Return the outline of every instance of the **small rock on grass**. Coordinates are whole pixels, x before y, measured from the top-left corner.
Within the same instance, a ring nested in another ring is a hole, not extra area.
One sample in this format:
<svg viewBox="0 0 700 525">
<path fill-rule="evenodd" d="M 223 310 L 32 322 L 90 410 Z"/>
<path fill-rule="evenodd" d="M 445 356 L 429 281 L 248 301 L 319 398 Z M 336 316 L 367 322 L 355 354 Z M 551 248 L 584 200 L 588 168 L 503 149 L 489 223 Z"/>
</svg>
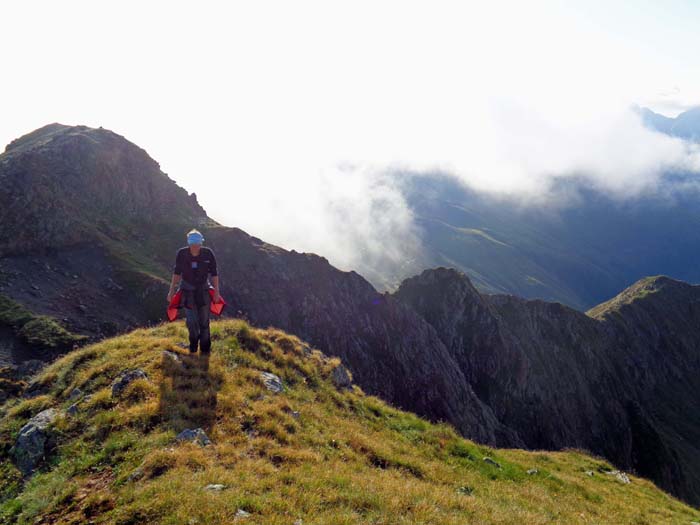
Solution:
<svg viewBox="0 0 700 525">
<path fill-rule="evenodd" d="M 457 488 L 456 492 L 459 494 L 463 495 L 470 496 L 473 494 L 473 488 L 468 486 L 462 486 Z"/>
<path fill-rule="evenodd" d="M 210 484 L 205 487 L 204 486 L 204 490 L 209 491 L 220 491 L 225 490 L 226 486 L 222 484 Z"/>
<path fill-rule="evenodd" d="M 277 375 L 267 372 L 261 372 L 260 376 L 264 384 L 268 390 L 274 393 L 281 393 L 284 389 L 281 379 Z"/>
<path fill-rule="evenodd" d="M 196 429 L 187 429 L 181 432 L 176 436 L 176 440 L 180 442 L 191 442 L 199 444 L 201 446 L 206 446 L 211 444 L 211 441 L 202 428 L 198 428 Z"/>
<path fill-rule="evenodd" d="M 235 515 L 236 518 L 241 518 L 241 519 L 250 517 L 251 514 L 248 512 L 242 509 L 238 509 Z"/>
<path fill-rule="evenodd" d="M 627 475 L 627 474 L 618 470 L 614 470 L 606 473 L 609 475 L 614 475 L 616 478 L 618 480 L 624 484 L 627 484 L 632 483 Z"/>
<path fill-rule="evenodd" d="M 498 462 L 488 456 L 483 458 L 483 461 L 492 465 L 499 469 L 501 469 L 502 468 L 500 464 Z"/>
<path fill-rule="evenodd" d="M 128 476 L 127 481 L 131 482 L 141 480 L 144 476 L 144 471 L 142 467 L 138 467 Z"/>
<path fill-rule="evenodd" d="M 332 382 L 337 389 L 342 390 L 352 389 L 352 381 L 349 373 L 346 367 L 341 364 L 334 368 L 332 372 L 331 377 Z"/>
<path fill-rule="evenodd" d="M 75 388 L 70 392 L 69 396 L 69 400 L 75 400 L 81 397 L 83 394 L 82 390 L 79 388 Z"/>
<path fill-rule="evenodd" d="M 140 379 L 148 379 L 147 373 L 140 369 L 135 369 L 131 370 L 125 370 L 116 378 L 112 384 L 112 397 L 119 397 L 128 385 L 134 381 Z"/>
<path fill-rule="evenodd" d="M 536 469 L 529 469 L 528 471 L 527 469 L 527 474 L 530 475 L 534 475 L 538 473 L 538 470 Z"/>
<path fill-rule="evenodd" d="M 177 353 L 166 350 L 164 351 L 163 352 L 163 356 L 171 360 L 176 363 L 180 363 L 181 361 L 180 357 Z"/>
</svg>

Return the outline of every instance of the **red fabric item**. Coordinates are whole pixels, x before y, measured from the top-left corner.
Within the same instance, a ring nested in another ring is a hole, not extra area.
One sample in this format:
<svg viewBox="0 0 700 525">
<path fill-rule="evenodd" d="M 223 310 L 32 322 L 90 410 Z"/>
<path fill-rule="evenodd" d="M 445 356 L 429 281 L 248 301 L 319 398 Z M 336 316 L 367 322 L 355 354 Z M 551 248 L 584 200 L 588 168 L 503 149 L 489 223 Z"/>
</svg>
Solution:
<svg viewBox="0 0 700 525">
<path fill-rule="evenodd" d="M 214 298 L 215 291 L 210 287 L 209 292 L 211 300 L 210 301 L 210 312 L 216 315 L 221 315 L 222 312 L 227 303 L 220 294 L 219 302 L 215 303 Z"/>
<path fill-rule="evenodd" d="M 182 294 L 182 290 L 180 290 L 174 294 L 168 306 L 167 311 L 167 316 L 169 321 L 173 321 L 177 318 L 178 312 L 179 307 L 180 309 L 180 302 Z"/>
<path fill-rule="evenodd" d="M 169 321 L 174 321 L 177 317 L 179 308 L 181 308 L 180 303 L 182 296 L 182 290 L 180 290 L 174 294 L 167 308 L 167 316 Z M 219 302 L 215 303 L 214 300 L 214 290 L 209 288 L 210 299 L 210 312 L 218 316 L 221 315 L 227 303 L 221 295 Z"/>
</svg>

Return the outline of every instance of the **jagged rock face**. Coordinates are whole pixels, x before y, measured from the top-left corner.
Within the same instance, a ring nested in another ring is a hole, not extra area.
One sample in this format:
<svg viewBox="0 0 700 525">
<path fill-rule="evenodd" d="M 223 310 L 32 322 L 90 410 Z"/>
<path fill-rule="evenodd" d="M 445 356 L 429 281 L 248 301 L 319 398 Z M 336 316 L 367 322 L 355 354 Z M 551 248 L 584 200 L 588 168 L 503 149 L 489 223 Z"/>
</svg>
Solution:
<svg viewBox="0 0 700 525">
<path fill-rule="evenodd" d="M 10 143 L 0 158 L 0 181 L 3 189 L 0 193 L 0 255 L 40 251 L 95 240 L 100 235 L 119 239 L 128 228 L 140 224 L 173 223 L 175 217 L 194 222 L 207 215 L 196 201 L 159 169 L 158 164 L 143 150 L 111 131 L 80 126 L 75 127 L 53 124 L 39 129 Z"/>
<path fill-rule="evenodd" d="M 582 447 L 609 458 L 624 468 L 631 468 L 690 501 L 700 502 L 700 419 L 700 396 L 692 385 L 700 369 L 697 342 L 700 338 L 700 288 L 664 278 L 644 280 L 611 301 L 585 314 L 556 303 L 528 301 L 512 296 L 481 296 L 462 273 L 438 268 L 404 281 L 395 297 L 410 305 L 436 328 L 439 335 L 464 370 L 480 400 L 491 407 L 500 421 L 518 433 L 529 448 Z"/>
<path fill-rule="evenodd" d="M 206 233 L 207 242 L 213 247 L 217 256 L 222 284 L 222 293 L 229 303 L 229 313 L 242 316 L 258 326 L 275 326 L 293 333 L 327 353 L 340 357 L 352 373 L 354 381 L 367 391 L 429 418 L 449 421 L 468 436 L 491 444 L 520 443 L 518 436 L 499 423 L 491 411 L 477 399 L 467 380 L 432 326 L 410 309 L 390 296 L 379 294 L 368 282 L 355 272 L 342 272 L 331 266 L 326 259 L 313 254 L 290 252 L 268 244 L 235 228 L 214 228 Z"/>
</svg>

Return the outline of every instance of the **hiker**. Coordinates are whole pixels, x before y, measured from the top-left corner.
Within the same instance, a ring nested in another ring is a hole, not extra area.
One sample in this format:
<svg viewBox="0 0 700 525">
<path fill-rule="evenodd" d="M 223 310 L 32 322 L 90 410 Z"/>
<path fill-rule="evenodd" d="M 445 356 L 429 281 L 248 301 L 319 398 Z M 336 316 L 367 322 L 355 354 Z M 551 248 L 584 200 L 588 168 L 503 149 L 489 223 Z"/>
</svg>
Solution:
<svg viewBox="0 0 700 525">
<path fill-rule="evenodd" d="M 183 292 L 179 307 L 184 307 L 186 312 L 186 322 L 189 332 L 189 351 L 193 353 L 197 352 L 197 344 L 201 353 L 209 353 L 211 348 L 209 321 L 210 307 L 211 303 L 220 303 L 219 279 L 216 260 L 214 253 L 210 248 L 201 246 L 205 238 L 198 230 L 194 229 L 187 233 L 187 246 L 181 248 L 177 251 L 170 288 L 167 298 L 169 304 L 174 298 L 176 285 L 180 284 L 178 292 Z M 211 274 L 211 284 L 207 277 Z"/>
</svg>

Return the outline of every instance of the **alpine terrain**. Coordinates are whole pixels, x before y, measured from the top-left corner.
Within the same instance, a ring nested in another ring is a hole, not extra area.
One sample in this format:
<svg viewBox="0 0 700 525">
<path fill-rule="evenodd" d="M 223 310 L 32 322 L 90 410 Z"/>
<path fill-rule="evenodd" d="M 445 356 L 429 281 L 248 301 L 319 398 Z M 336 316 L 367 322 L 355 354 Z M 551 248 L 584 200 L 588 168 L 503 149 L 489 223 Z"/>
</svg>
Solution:
<svg viewBox="0 0 700 525">
<path fill-rule="evenodd" d="M 584 499 L 606 505 L 606 496 L 581 483 L 618 482 L 635 502 L 638 479 L 606 474 L 611 469 L 648 477 L 660 487 L 694 505 L 700 505 L 700 397 L 693 381 L 700 371 L 699 288 L 667 277 L 644 278 L 611 300 L 584 313 L 561 304 L 479 292 L 462 271 L 437 267 L 405 280 L 394 293 L 380 293 L 358 273 L 340 271 L 319 255 L 288 251 L 210 219 L 195 197 L 176 185 L 143 150 L 109 130 L 51 124 L 12 142 L 0 158 L 0 357 L 4 362 L 0 394 L 5 398 L 3 468 L 16 483 L 1 490 L 6 511 L 18 520 L 51 519 L 70 508 L 78 522 L 86 516 L 83 493 L 108 494 L 87 511 L 120 523 L 137 523 L 141 511 L 167 523 L 163 509 L 146 509 L 142 501 L 164 489 L 193 495 L 177 504 L 199 509 L 224 493 L 196 492 L 182 469 L 201 473 L 201 483 L 232 485 L 241 474 L 223 481 L 226 468 L 248 460 L 252 485 L 255 472 L 278 472 L 291 462 L 300 470 L 325 457 L 324 447 L 340 461 L 367 457 L 372 475 L 401 477 L 432 502 L 421 483 L 446 483 L 436 469 L 455 472 L 440 508 L 460 508 L 469 499 L 451 503 L 457 490 L 476 492 L 474 485 L 452 486 L 460 476 L 485 470 L 481 452 L 465 452 L 457 467 L 438 452 L 454 438 L 432 438 L 365 408 L 352 407 L 356 394 L 329 394 L 316 402 L 334 414 L 330 420 L 313 413 L 313 426 L 302 429 L 277 401 L 266 401 L 253 389 L 255 370 L 271 371 L 295 386 L 296 401 L 313 404 L 313 371 L 271 340 L 262 350 L 239 335 L 242 321 L 222 321 L 211 365 L 218 393 L 196 402 L 216 404 L 216 416 L 160 406 L 174 396 L 166 383 L 187 391 L 191 378 L 163 380 L 172 364 L 159 363 L 163 351 L 175 352 L 183 328 L 160 326 L 174 257 L 188 229 L 198 227 L 217 256 L 228 313 L 259 329 L 282 330 L 343 363 L 362 391 L 433 422 L 448 422 L 460 434 L 484 446 L 532 449 L 581 449 L 606 458 L 614 467 L 579 453 L 531 455 L 520 451 L 503 451 L 504 465 L 484 474 L 497 480 L 510 460 L 528 491 L 536 491 L 526 470 L 575 472 L 560 485 L 554 480 L 546 497 L 577 497 L 567 483 L 577 484 Z M 34 424 L 59 429 L 55 450 L 41 474 L 21 486 L 16 445 L 23 424 L 51 407 L 57 410 Z M 322 503 L 297 508 L 293 500 L 262 510 L 262 485 L 239 486 L 227 512 L 259 513 L 274 524 L 304 510 L 304 524 L 326 515 Z M 342 503 L 337 523 L 354 523 L 358 512 L 369 512 L 378 523 L 382 512 L 417 512 L 414 523 L 430 522 L 419 498 L 397 500 L 387 509 L 384 496 L 371 503 L 358 499 Z M 320 429 L 346 419 L 356 426 L 343 433 L 345 440 L 360 427 L 383 432 L 392 457 L 376 456 L 368 444 L 345 445 Z M 205 448 L 192 465 L 172 445 L 173 434 L 196 424 L 214 435 L 215 448 Z M 500 501 L 526 513 L 500 516 L 495 509 L 474 509 L 474 520 L 547 522 L 554 514 L 527 514 L 538 505 L 523 495 L 520 503 Z M 122 371 L 141 366 L 133 396 L 111 398 L 109 387 Z M 622 520 L 691 522 L 692 514 L 644 514 L 641 496 Z M 75 389 L 92 396 L 74 419 L 62 413 Z M 610 509 L 589 520 L 614 522 L 624 505 L 613 496 Z M 508 243 L 483 229 L 468 235 L 495 246 Z M 277 446 L 293 447 L 294 460 L 265 456 Z M 135 486 L 126 471 L 142 464 L 147 481 Z M 359 494 L 355 479 L 338 480 L 344 496 Z M 42 363 L 82 346 L 35 376 Z M 287 437 L 278 439 L 276 430 L 260 431 L 262 423 L 281 426 Z M 597 280 L 599 275 L 575 264 L 581 279 Z M 213 456 L 225 458 L 217 473 L 211 472 Z M 639 482 L 652 500 L 661 496 L 649 485 Z M 252 441 L 248 431 L 266 435 L 265 443 Z M 328 376 L 327 362 L 320 359 L 319 378 Z M 550 469 L 534 460 L 539 457 L 555 463 Z M 556 266 L 557 257 L 545 251 L 542 256 Z M 111 456 L 93 457 L 98 446 Z M 274 415 L 260 415 L 266 402 Z M 452 523 L 449 509 L 439 523 Z M 420 421 L 421 429 L 442 429 Z M 479 285 L 484 276 L 470 273 Z M 620 280 L 609 279 L 606 291 Z"/>
</svg>

